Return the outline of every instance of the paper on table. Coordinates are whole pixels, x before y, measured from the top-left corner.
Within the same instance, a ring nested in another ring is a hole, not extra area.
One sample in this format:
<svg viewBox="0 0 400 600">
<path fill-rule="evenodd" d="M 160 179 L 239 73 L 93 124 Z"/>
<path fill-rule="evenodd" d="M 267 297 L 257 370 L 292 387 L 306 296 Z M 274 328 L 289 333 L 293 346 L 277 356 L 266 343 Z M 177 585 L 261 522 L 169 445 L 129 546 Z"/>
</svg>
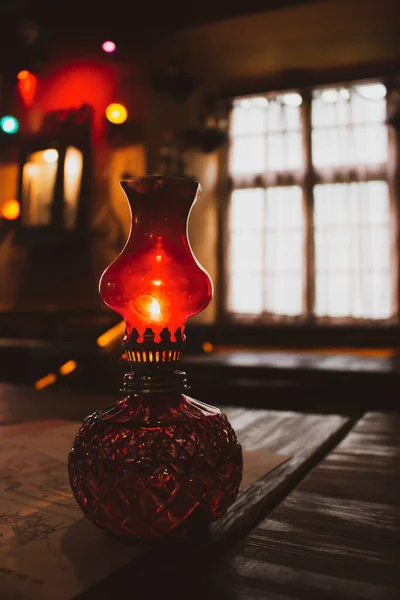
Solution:
<svg viewBox="0 0 400 600">
<path fill-rule="evenodd" d="M 77 430 L 80 424 L 62 421 L 47 421 L 39 423 L 0 427 L 0 590 L 2 599 L 29 600 L 41 599 L 66 600 L 71 598 L 130 562 L 134 558 L 145 551 L 145 545 L 125 546 L 107 535 L 84 518 L 72 495 L 69 485 L 66 464 L 68 453 Z M 289 458 L 261 451 L 244 451 L 244 474 L 241 489 L 245 488 Z"/>
<path fill-rule="evenodd" d="M 290 456 L 270 453 L 266 451 L 260 450 L 257 451 L 243 450 L 243 475 L 240 490 L 241 492 L 263 476 L 270 472 L 290 458 Z"/>
</svg>

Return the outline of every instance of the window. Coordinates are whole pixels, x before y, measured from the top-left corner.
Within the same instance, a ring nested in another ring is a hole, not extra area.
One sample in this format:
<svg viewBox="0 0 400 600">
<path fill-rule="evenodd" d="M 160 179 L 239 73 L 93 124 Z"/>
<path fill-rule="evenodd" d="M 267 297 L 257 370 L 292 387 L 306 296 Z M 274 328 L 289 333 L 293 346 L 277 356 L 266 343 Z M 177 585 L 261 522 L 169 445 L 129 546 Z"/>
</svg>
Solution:
<svg viewBox="0 0 400 600">
<path fill-rule="evenodd" d="M 392 286 L 392 238 L 388 178 L 388 135 L 386 123 L 386 87 L 379 82 L 319 89 L 303 95 L 296 92 L 235 99 L 231 122 L 230 171 L 232 186 L 228 217 L 227 308 L 231 315 L 271 319 L 389 319 L 394 313 Z"/>
<path fill-rule="evenodd" d="M 81 185 L 83 166 L 83 156 L 82 152 L 74 147 L 70 146 L 66 150 L 64 166 L 64 227 L 69 230 L 74 229 L 76 222 L 79 200 L 81 189 Z"/>
<path fill-rule="evenodd" d="M 58 152 L 54 149 L 48 149 L 35 152 L 29 155 L 27 162 L 23 165 L 22 186 L 22 194 L 23 198 L 22 207 L 22 221 L 23 225 L 36 226 L 45 226 L 50 224 L 51 220 L 51 210 L 58 166 Z"/>
<path fill-rule="evenodd" d="M 22 175 L 22 225 L 27 226 L 50 226 L 52 222 L 52 210 L 55 200 L 56 182 L 60 159 L 59 151 L 53 147 L 31 153 L 23 166 Z M 75 226 L 80 195 L 83 167 L 83 153 L 72 145 L 65 149 L 63 168 L 63 225 L 66 230 L 73 230 Z"/>
</svg>

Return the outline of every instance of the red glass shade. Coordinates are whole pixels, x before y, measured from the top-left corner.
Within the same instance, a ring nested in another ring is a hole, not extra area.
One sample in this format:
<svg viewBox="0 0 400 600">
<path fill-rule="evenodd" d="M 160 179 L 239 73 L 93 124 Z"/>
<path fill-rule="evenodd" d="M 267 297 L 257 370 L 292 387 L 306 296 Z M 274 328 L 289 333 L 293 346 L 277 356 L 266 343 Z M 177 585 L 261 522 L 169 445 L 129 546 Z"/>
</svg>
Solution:
<svg viewBox="0 0 400 600">
<path fill-rule="evenodd" d="M 194 257 L 187 236 L 187 225 L 189 214 L 202 188 L 196 183 L 186 179 L 157 177 L 149 177 L 128 180 L 121 183 L 127 197 L 132 215 L 132 227 L 127 244 L 119 256 L 104 272 L 100 282 L 100 293 L 105 303 L 126 320 L 128 338 L 134 328 L 139 333 L 138 342 L 142 342 L 146 328 L 151 328 L 155 335 L 154 341 L 159 343 L 161 331 L 167 327 L 171 335 L 171 341 L 175 340 L 176 329 L 181 328 L 182 333 L 187 319 L 205 308 L 212 298 L 212 284 L 208 275 Z"/>
</svg>

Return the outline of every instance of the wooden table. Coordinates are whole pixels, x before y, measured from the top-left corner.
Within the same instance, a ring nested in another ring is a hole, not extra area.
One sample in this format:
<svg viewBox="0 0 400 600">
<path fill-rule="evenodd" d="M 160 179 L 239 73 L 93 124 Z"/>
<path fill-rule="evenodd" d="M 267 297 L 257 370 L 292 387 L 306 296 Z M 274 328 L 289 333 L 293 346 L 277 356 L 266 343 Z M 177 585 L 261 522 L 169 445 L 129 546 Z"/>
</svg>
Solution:
<svg viewBox="0 0 400 600">
<path fill-rule="evenodd" d="M 244 402 L 252 407 L 263 407 L 267 396 L 269 407 L 318 412 L 348 414 L 364 410 L 399 410 L 398 390 L 400 383 L 400 356 L 380 357 L 370 357 L 347 354 L 332 354 L 321 352 L 316 353 L 304 351 L 242 351 L 234 352 L 221 352 L 199 355 L 189 355 L 184 357 L 184 367 L 197 395 L 201 399 L 211 395 L 212 402 L 223 394 L 229 397 L 232 404 L 239 405 Z"/>
<path fill-rule="evenodd" d="M 212 525 L 202 540 L 192 544 L 171 546 L 161 543 L 143 551 L 135 561 L 81 594 L 80 599 L 100 599 L 127 595 L 141 599 L 165 597 L 190 600 L 200 598 L 238 599 L 335 598 L 390 599 L 398 590 L 395 577 L 399 543 L 399 493 L 395 488 L 400 456 L 400 417 L 383 414 L 363 417 L 354 427 L 354 420 L 338 415 L 311 415 L 299 413 L 233 408 L 226 411 L 244 449 L 267 451 L 291 456 L 288 460 L 244 490 L 224 517 Z M 31 389 L 0 384 L 0 425 L 55 418 L 75 420 L 114 399 L 49 391 L 37 392 Z"/>
</svg>

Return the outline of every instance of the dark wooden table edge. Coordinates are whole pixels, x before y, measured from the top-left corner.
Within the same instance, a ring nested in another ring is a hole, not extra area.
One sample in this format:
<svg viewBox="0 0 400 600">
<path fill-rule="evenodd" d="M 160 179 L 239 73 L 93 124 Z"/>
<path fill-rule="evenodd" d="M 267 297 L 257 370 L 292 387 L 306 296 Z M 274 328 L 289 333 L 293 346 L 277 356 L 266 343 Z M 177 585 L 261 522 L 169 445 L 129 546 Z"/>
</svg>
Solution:
<svg viewBox="0 0 400 600">
<path fill-rule="evenodd" d="M 297 456 L 291 458 L 241 492 L 224 517 L 212 524 L 207 533 L 200 538 L 195 538 L 187 542 L 163 540 L 145 550 L 143 554 L 127 565 L 76 596 L 74 600 L 108 600 L 113 595 L 125 593 L 132 590 L 132 570 L 139 590 L 145 589 L 150 578 L 169 577 L 172 587 L 174 579 L 194 579 L 216 569 L 220 560 L 289 495 L 292 491 L 347 435 L 364 414 L 360 413 L 351 417 L 344 417 L 341 425 L 306 457 L 301 453 Z M 240 508 L 243 504 L 248 509 L 240 513 Z M 150 599 L 154 596 L 142 596 Z"/>
</svg>

